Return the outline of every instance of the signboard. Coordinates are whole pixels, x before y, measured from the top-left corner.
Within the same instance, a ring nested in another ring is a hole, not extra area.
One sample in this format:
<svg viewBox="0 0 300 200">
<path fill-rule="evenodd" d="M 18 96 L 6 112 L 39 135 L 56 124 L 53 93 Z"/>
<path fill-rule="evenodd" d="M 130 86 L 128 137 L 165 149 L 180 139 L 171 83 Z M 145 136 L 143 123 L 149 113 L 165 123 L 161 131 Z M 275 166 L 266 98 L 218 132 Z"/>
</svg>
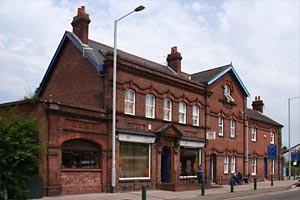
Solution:
<svg viewBox="0 0 300 200">
<path fill-rule="evenodd" d="M 277 156 L 277 146 L 274 144 L 269 144 L 268 147 L 268 159 L 271 160 L 275 160 Z"/>
<path fill-rule="evenodd" d="M 291 152 L 291 160 L 298 160 L 298 152 Z"/>
</svg>

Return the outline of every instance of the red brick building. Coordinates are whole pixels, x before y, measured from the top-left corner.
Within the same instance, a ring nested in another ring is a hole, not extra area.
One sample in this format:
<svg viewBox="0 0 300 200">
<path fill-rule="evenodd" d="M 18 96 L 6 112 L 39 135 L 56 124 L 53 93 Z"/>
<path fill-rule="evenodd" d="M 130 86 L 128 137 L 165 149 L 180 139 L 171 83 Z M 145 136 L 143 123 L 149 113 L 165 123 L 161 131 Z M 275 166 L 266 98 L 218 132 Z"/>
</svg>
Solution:
<svg viewBox="0 0 300 200">
<path fill-rule="evenodd" d="M 259 98 L 253 104 L 254 110 L 247 108 L 247 99 L 249 93 L 231 64 L 210 70 L 190 75 L 181 71 L 181 55 L 174 46 L 167 58 L 168 65 L 164 66 L 122 51 L 118 51 L 117 73 L 116 144 L 116 191 L 139 190 L 143 184 L 150 189 L 160 189 L 177 190 L 199 188 L 196 182 L 197 165 L 203 164 L 206 182 L 226 183 L 234 172 L 256 176 L 261 180 L 269 178 L 270 162 L 267 158 L 267 145 L 273 143 L 279 145 L 281 125 L 262 114 L 262 102 Z M 37 91 L 35 104 L 29 104 L 24 101 L 4 104 L 0 105 L 1 111 L 10 106 L 18 105 L 20 111 L 27 112 L 32 111 L 38 114 L 42 127 L 40 131 L 40 141 L 48 152 L 42 156 L 39 172 L 43 179 L 44 195 L 71 194 L 97 192 L 110 192 L 112 183 L 112 112 L 113 48 L 88 38 L 89 15 L 85 13 L 85 8 L 81 7 L 72 22 L 73 32 L 66 31 Z M 274 176 L 279 179 L 279 156 L 274 163 Z"/>
</svg>

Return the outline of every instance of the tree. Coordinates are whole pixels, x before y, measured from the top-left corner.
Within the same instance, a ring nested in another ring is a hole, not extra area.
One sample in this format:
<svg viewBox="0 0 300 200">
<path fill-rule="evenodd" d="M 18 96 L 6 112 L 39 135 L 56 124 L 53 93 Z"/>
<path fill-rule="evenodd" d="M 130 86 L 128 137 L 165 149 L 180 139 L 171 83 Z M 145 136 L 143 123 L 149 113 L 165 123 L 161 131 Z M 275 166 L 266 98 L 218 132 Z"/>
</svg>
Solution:
<svg viewBox="0 0 300 200">
<path fill-rule="evenodd" d="M 17 199 L 22 199 L 26 198 L 27 188 L 27 184 L 28 180 L 32 175 L 37 174 L 37 172 L 39 161 L 39 155 L 41 151 L 41 146 L 38 141 L 38 131 L 39 127 L 37 118 L 30 116 L 23 116 L 15 114 L 10 111 L 8 115 L 0 114 L 0 199 L 4 199 L 4 193 L 6 189 L 8 193 L 8 198 Z"/>
</svg>

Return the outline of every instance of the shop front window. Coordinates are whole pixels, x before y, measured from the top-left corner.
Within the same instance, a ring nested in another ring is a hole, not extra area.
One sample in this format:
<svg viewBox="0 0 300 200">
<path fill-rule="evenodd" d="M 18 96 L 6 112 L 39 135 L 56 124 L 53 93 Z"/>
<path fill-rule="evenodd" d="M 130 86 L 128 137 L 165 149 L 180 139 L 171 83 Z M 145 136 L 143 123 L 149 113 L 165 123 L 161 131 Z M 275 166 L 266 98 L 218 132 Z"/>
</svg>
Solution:
<svg viewBox="0 0 300 200">
<path fill-rule="evenodd" d="M 149 169 L 150 163 L 150 145 L 148 144 L 133 143 L 127 142 L 121 142 L 120 145 L 120 158 L 119 162 L 120 170 L 120 178 L 122 179 L 143 178 L 149 178 L 150 176 L 150 167 Z"/>
<path fill-rule="evenodd" d="M 199 161 L 199 148 L 180 147 L 180 168 L 181 166 L 180 176 L 196 176 L 198 165 L 200 164 Z"/>
</svg>

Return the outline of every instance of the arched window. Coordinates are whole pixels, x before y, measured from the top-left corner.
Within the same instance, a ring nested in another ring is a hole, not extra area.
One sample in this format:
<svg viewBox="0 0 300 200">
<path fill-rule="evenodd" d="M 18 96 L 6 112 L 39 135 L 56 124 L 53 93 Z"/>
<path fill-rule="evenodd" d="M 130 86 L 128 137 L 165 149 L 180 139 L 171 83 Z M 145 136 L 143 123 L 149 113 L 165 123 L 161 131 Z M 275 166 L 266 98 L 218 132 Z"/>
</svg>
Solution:
<svg viewBox="0 0 300 200">
<path fill-rule="evenodd" d="M 155 118 L 155 97 L 151 94 L 147 94 L 146 97 L 146 117 L 149 118 Z"/>
<path fill-rule="evenodd" d="M 64 142 L 62 145 L 62 167 L 65 168 L 100 168 L 100 155 L 101 149 L 94 143 L 90 142 L 86 140 L 78 139 L 74 139 Z"/>
<path fill-rule="evenodd" d="M 192 118 L 193 122 L 192 120 L 193 126 L 199 126 L 199 107 L 197 106 L 193 106 L 193 110 L 192 115 L 193 115 Z"/>
<path fill-rule="evenodd" d="M 172 119 L 172 102 L 169 98 L 165 98 L 164 101 L 164 120 L 169 121 L 173 120 Z"/>
<path fill-rule="evenodd" d="M 234 100 L 231 94 L 231 90 L 229 85 L 225 84 L 227 85 L 224 85 L 224 95 L 228 103 L 229 102 L 234 102 Z"/>
<path fill-rule="evenodd" d="M 125 94 L 125 114 L 135 115 L 135 92 L 131 89 L 126 89 Z"/>
<path fill-rule="evenodd" d="M 180 102 L 179 105 L 179 123 L 181 123 L 185 124 L 186 122 L 186 104 L 182 102 Z"/>
</svg>

